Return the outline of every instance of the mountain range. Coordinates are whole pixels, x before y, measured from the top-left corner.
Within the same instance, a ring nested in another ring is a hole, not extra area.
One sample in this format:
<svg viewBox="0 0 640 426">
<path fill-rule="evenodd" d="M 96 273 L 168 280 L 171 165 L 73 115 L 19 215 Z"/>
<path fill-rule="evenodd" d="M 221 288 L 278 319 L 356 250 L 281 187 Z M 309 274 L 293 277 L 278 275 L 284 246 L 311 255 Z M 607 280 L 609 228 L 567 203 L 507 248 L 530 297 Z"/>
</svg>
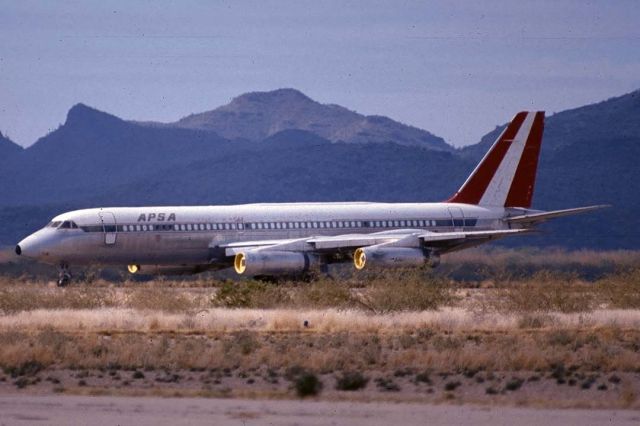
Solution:
<svg viewBox="0 0 640 426">
<path fill-rule="evenodd" d="M 243 94 L 224 106 L 169 123 L 127 121 L 79 103 L 69 110 L 65 123 L 24 150 L 0 134 L 0 222 L 0 245 L 10 245 L 48 221 L 56 213 L 75 208 L 123 205 L 223 204 L 257 202 L 311 201 L 437 201 L 445 199 L 457 189 L 505 126 L 497 126 L 474 145 L 457 150 L 432 133 L 380 116 L 365 116 L 340 106 L 320 104 L 293 88 Z M 536 208 L 551 209 L 610 202 L 615 207 L 599 213 L 564 219 L 545 225 L 544 235 L 511 240 L 507 243 L 575 248 L 639 248 L 640 234 L 635 213 L 640 208 L 639 173 L 636 163 L 640 156 L 640 90 L 616 98 L 547 116 L 534 203 Z"/>
</svg>

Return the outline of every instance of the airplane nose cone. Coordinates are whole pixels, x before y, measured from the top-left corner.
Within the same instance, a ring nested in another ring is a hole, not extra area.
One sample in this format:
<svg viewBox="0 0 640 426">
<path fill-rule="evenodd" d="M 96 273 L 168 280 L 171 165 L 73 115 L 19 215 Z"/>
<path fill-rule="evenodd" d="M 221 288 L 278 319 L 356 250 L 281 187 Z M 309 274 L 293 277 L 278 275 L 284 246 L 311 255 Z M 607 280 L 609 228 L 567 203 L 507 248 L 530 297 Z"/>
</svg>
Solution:
<svg viewBox="0 0 640 426">
<path fill-rule="evenodd" d="M 33 258 L 38 258 L 45 254 L 43 249 L 45 245 L 43 240 L 41 236 L 36 234 L 32 234 L 18 243 L 15 248 L 15 253 L 20 256 L 24 257 Z"/>
</svg>

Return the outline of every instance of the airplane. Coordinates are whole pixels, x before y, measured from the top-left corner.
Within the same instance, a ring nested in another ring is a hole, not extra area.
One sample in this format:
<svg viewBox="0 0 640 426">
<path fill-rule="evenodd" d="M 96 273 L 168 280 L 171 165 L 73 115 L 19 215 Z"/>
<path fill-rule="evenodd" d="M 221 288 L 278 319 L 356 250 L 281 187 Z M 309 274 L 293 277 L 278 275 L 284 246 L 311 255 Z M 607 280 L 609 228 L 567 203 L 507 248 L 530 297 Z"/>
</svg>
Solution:
<svg viewBox="0 0 640 426">
<path fill-rule="evenodd" d="M 531 208 L 544 125 L 544 111 L 517 113 L 458 191 L 443 203 L 392 203 L 358 202 L 255 204 L 223 206 L 131 207 L 96 208 L 73 211 L 56 216 L 46 226 L 19 242 L 15 249 L 16 254 L 59 266 L 58 286 L 70 283 L 69 265 L 126 265 L 131 274 L 187 274 L 232 267 L 241 276 L 271 277 L 282 275 L 302 275 L 316 268 L 323 271 L 331 263 L 352 262 L 356 271 L 376 267 L 407 267 L 438 266 L 441 255 L 505 237 L 529 233 L 540 223 L 553 218 L 596 210 L 607 206 L 597 205 L 551 211 L 535 210 Z"/>
</svg>

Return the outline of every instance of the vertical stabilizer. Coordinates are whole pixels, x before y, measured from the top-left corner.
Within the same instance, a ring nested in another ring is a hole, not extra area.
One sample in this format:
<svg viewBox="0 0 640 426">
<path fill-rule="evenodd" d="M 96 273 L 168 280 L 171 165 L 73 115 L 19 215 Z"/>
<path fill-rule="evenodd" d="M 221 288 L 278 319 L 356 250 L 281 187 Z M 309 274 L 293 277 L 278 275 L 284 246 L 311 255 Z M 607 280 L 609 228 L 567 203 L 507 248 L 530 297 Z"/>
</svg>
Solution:
<svg viewBox="0 0 640 426">
<path fill-rule="evenodd" d="M 462 186 L 447 202 L 452 202 L 490 206 L 530 208 L 534 190 L 537 167 L 544 125 L 544 111 L 537 112 L 518 112 Z"/>
</svg>

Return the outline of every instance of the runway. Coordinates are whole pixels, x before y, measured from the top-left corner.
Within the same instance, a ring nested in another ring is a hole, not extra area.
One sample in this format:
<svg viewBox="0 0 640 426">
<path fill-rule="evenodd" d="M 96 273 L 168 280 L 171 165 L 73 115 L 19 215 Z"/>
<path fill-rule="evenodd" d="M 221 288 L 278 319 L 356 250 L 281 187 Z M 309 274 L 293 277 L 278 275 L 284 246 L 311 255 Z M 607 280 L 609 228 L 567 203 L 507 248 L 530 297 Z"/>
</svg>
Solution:
<svg viewBox="0 0 640 426">
<path fill-rule="evenodd" d="M 539 409 L 525 408 L 389 403 L 335 402 L 301 401 L 182 398 L 53 396 L 14 395 L 0 397 L 0 425 L 58 425 L 65 424 L 102 426 L 123 425 L 136 425 L 140 426 L 161 424 L 180 425 L 338 425 L 344 424 L 365 426 L 398 424 L 407 425 L 484 425 L 491 426 L 519 424 L 523 426 L 544 424 L 549 425 L 581 426 L 598 425 L 636 425 L 640 423 L 640 412 L 627 410 Z"/>
</svg>

